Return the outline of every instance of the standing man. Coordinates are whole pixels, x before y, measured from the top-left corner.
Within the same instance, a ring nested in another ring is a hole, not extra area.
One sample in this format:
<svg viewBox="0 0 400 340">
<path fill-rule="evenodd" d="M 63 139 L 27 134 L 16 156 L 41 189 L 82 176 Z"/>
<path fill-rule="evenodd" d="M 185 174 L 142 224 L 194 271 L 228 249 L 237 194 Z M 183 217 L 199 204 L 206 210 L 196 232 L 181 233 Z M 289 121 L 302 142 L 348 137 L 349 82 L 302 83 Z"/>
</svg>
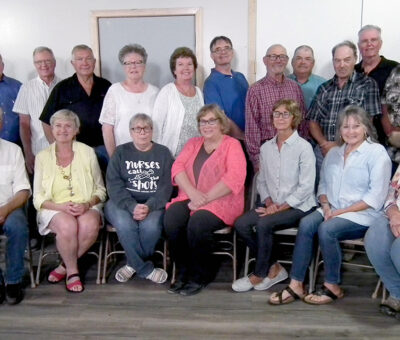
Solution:
<svg viewBox="0 0 400 340">
<path fill-rule="evenodd" d="M 228 37 L 222 36 L 217 36 L 210 42 L 210 55 L 215 65 L 205 82 L 203 91 L 205 104 L 216 104 L 220 106 L 228 117 L 230 121 L 230 128 L 229 135 L 240 140 L 244 140 L 245 120 L 245 105 L 246 95 L 248 88 L 248 83 L 243 74 L 232 70 L 231 63 L 234 55 L 232 43 Z"/>
<path fill-rule="evenodd" d="M 310 46 L 306 45 L 302 45 L 296 48 L 291 62 L 293 69 L 293 73 L 288 76 L 291 79 L 295 80 L 300 86 L 303 92 L 305 104 L 307 109 L 309 108 L 313 98 L 318 88 L 326 79 L 312 73 L 313 68 L 315 64 L 314 54 L 313 50 Z"/>
<path fill-rule="evenodd" d="M 379 54 L 383 42 L 381 36 L 381 28 L 374 25 L 364 25 L 358 33 L 358 46 L 362 59 L 355 67 L 355 70 L 360 73 L 363 73 L 374 79 L 378 84 L 380 96 L 382 97 L 385 84 L 391 72 L 396 66 L 398 62 L 391 60 L 389 60 Z M 386 136 L 384 130 L 386 131 L 390 130 L 389 119 L 386 111 L 384 107 L 382 117 L 375 117 L 374 124 L 377 130 L 380 143 L 386 146 Z"/>
<path fill-rule="evenodd" d="M 22 85 L 19 92 L 13 108 L 14 112 L 19 113 L 20 125 L 20 135 L 24 151 L 26 166 L 29 174 L 33 175 L 35 157 L 37 153 L 49 146 L 49 144 L 44 134 L 42 124 L 39 118 L 46 103 L 50 93 L 54 87 L 60 80 L 54 73 L 56 62 L 54 55 L 51 49 L 47 47 L 39 46 L 33 52 L 33 62 L 37 72 L 37 77 Z"/>
<path fill-rule="evenodd" d="M 0 138 L 16 143 L 20 143 L 19 124 L 19 116 L 12 111 L 14 103 L 21 85 L 21 83 L 15 79 L 5 76 L 3 72 L 4 70 L 4 62 L 0 53 L 0 108 L 3 110 L 4 116 L 2 124 L 2 128 L 0 131 Z"/>
<path fill-rule="evenodd" d="M 24 255 L 28 240 L 28 223 L 23 206 L 27 201 L 31 192 L 29 183 L 26 172 L 24 159 L 20 147 L 10 142 L 0 138 L 0 167 L 1 171 L 0 192 L 0 228 L 7 237 L 6 274 L 5 279 L 0 268 L 0 303 L 7 299 L 8 304 L 17 304 L 22 301 L 23 297 L 22 280 L 25 270 L 24 263 Z M 2 127 L 4 114 L 0 107 L 0 130 Z"/>
<path fill-rule="evenodd" d="M 51 131 L 50 122 L 50 117 L 56 112 L 61 109 L 69 109 L 77 114 L 81 122 L 80 132 L 77 136 L 77 140 L 94 148 L 102 170 L 105 170 L 108 161 L 108 157 L 103 141 L 101 125 L 99 122 L 99 118 L 105 96 L 107 91 L 111 84 L 108 80 L 98 77 L 94 74 L 94 70 L 96 61 L 91 48 L 86 45 L 76 45 L 72 51 L 72 58 L 71 62 L 76 72 L 73 76 L 62 81 L 57 84 L 52 91 L 40 117 L 47 140 L 51 143 L 54 141 Z"/>
<path fill-rule="evenodd" d="M 337 119 L 340 112 L 343 108 L 349 105 L 356 105 L 365 109 L 372 116 L 381 115 L 381 105 L 378 86 L 373 79 L 355 71 L 354 69 L 357 58 L 357 48 L 351 41 L 345 41 L 334 46 L 332 50 L 333 64 L 335 72 L 334 77 L 320 86 L 309 110 L 307 117 L 310 121 L 310 132 L 312 136 L 318 144 L 315 149 L 317 164 L 317 173 L 318 173 L 324 157 L 332 147 L 336 146 L 335 140 Z"/>
<path fill-rule="evenodd" d="M 255 172 L 259 169 L 259 157 L 260 147 L 265 141 L 274 137 L 276 133 L 272 120 L 272 109 L 275 102 L 281 99 L 292 99 L 298 102 L 304 117 L 305 109 L 303 94 L 299 85 L 294 81 L 288 78 L 284 75 L 284 71 L 287 65 L 289 59 L 285 48 L 279 44 L 275 44 L 269 47 L 263 59 L 263 61 L 266 66 L 267 72 L 266 76 L 258 81 L 249 88 L 246 100 L 246 115 L 245 140 L 248 153 L 253 165 Z M 299 128 L 299 132 L 303 137 L 308 138 L 308 131 L 306 122 L 303 120 Z"/>
</svg>

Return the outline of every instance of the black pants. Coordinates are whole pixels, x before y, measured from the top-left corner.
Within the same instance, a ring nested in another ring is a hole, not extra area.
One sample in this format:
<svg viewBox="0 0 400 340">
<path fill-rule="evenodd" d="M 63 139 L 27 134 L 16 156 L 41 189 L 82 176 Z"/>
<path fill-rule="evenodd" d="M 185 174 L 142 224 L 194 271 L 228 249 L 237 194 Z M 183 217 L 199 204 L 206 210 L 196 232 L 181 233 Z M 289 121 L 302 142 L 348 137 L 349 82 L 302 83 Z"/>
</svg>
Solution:
<svg viewBox="0 0 400 340">
<path fill-rule="evenodd" d="M 174 203 L 166 210 L 164 220 L 164 226 L 166 235 L 169 242 L 170 255 L 175 264 L 178 271 L 179 279 L 186 281 L 192 281 L 202 284 L 206 284 L 210 282 L 215 274 L 215 262 L 212 258 L 212 253 L 215 247 L 215 237 L 214 232 L 225 227 L 224 222 L 212 213 L 205 210 L 199 210 L 190 216 L 190 210 L 187 205 L 189 200 Z"/>
<path fill-rule="evenodd" d="M 308 213 L 300 210 L 291 208 L 287 210 L 270 215 L 260 217 L 254 209 L 246 213 L 236 220 L 235 224 L 235 228 L 238 234 L 245 242 L 250 249 L 251 253 L 255 255 L 256 259 L 254 274 L 259 277 L 266 277 L 272 264 L 276 262 L 276 250 L 274 250 L 273 239 L 273 235 L 275 231 L 287 229 L 297 226 L 299 220 Z"/>
</svg>

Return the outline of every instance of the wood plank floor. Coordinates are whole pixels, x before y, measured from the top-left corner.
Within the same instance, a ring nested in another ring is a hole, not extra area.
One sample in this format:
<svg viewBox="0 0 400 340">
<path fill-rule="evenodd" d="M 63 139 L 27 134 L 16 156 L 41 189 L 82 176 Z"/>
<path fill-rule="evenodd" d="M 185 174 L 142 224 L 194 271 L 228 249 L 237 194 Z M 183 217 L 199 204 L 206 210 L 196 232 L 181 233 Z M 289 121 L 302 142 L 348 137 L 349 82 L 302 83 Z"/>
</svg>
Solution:
<svg viewBox="0 0 400 340">
<path fill-rule="evenodd" d="M 271 306 L 266 303 L 270 292 L 233 293 L 230 287 L 231 269 L 228 263 L 224 263 L 216 281 L 211 284 L 198 295 L 190 297 L 171 295 L 166 292 L 167 285 L 157 285 L 136 277 L 126 284 L 118 284 L 112 276 L 106 285 L 95 285 L 94 266 L 89 270 L 86 279 L 86 290 L 81 294 L 73 294 L 66 292 L 63 284 L 51 285 L 44 280 L 36 289 L 27 288 L 25 300 L 18 306 L 0 305 L 0 339 L 122 339 L 126 338 L 143 339 L 291 339 L 295 338 L 310 339 L 400 339 L 400 321 L 380 314 L 378 310 L 379 300 L 372 300 L 370 296 L 377 281 L 375 274 L 370 270 L 347 270 L 344 274 L 343 279 L 346 298 L 331 305 L 319 306 L 311 306 L 299 301 L 285 306 Z M 281 289 L 285 284 L 278 284 L 273 290 Z"/>
</svg>

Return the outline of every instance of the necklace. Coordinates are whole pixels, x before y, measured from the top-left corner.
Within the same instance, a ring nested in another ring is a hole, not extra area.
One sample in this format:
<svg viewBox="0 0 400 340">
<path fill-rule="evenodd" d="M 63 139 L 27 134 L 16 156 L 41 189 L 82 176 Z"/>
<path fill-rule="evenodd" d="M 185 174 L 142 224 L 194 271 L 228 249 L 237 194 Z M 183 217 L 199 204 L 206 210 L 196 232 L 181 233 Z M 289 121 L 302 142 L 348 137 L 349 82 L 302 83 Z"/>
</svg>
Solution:
<svg viewBox="0 0 400 340">
<path fill-rule="evenodd" d="M 63 168 L 59 165 L 58 167 L 64 179 L 68 181 L 68 185 L 67 189 L 70 190 L 70 195 L 71 197 L 75 195 L 74 191 L 73 193 L 72 180 L 72 171 L 71 167 L 72 161 L 69 166 L 69 175 L 66 175 L 66 174 Z"/>
</svg>

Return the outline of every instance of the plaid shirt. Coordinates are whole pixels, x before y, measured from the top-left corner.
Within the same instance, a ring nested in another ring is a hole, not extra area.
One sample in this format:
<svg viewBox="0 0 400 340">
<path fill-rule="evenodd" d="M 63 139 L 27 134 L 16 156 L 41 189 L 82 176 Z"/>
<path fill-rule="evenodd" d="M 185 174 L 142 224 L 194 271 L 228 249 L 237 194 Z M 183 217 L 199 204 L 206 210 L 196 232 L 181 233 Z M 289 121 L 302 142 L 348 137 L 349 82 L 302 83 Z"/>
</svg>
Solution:
<svg viewBox="0 0 400 340">
<path fill-rule="evenodd" d="M 321 85 L 318 89 L 307 115 L 307 119 L 317 122 L 320 126 L 325 137 L 329 141 L 334 141 L 336 132 L 336 124 L 339 113 L 344 108 L 349 105 L 356 105 L 361 107 L 367 111 L 371 116 L 381 115 L 381 104 L 378 86 L 375 80 L 360 73 L 354 72 L 342 89 L 338 88 L 338 79 L 336 75 L 331 79 Z"/>
<path fill-rule="evenodd" d="M 267 140 L 272 139 L 276 134 L 276 130 L 273 125 L 272 116 L 272 109 L 275 102 L 281 99 L 292 99 L 298 102 L 304 117 L 306 110 L 302 90 L 296 82 L 285 77 L 283 82 L 279 82 L 267 75 L 252 85 L 248 91 L 246 99 L 246 111 L 245 140 L 247 149 L 250 159 L 255 167 L 258 167 L 259 161 L 260 146 Z M 301 136 L 307 139 L 309 137 L 308 130 L 308 124 L 304 119 L 299 127 L 299 132 Z"/>
</svg>

